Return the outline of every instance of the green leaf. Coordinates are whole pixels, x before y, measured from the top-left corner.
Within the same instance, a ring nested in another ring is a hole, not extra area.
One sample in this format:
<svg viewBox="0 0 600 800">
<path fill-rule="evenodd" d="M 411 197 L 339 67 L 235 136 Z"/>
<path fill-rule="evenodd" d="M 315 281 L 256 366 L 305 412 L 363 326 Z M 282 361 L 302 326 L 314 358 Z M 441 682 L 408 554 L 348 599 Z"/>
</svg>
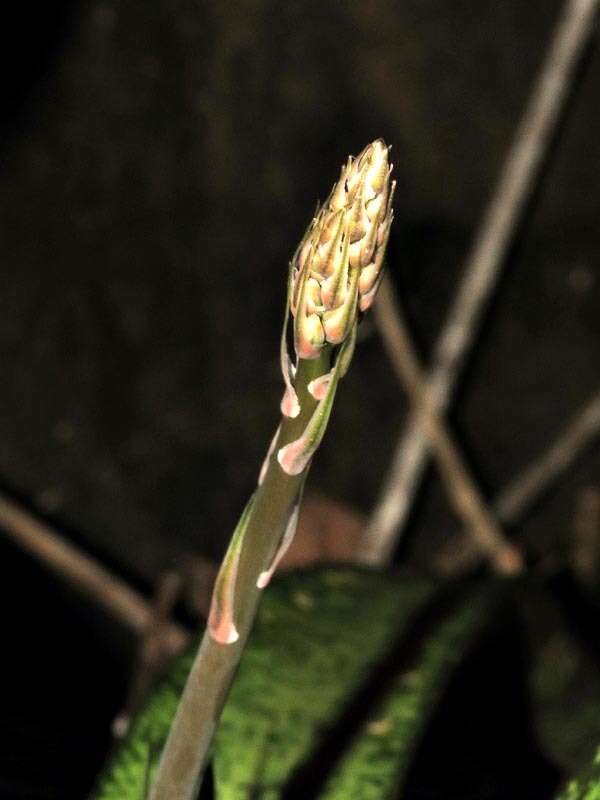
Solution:
<svg viewBox="0 0 600 800">
<path fill-rule="evenodd" d="M 555 598 L 547 592 L 530 588 L 522 595 L 529 622 L 530 650 L 532 667 L 530 677 L 531 704 L 536 730 L 536 737 L 543 752 L 567 774 L 575 773 L 584 764 L 592 759 L 596 742 L 600 741 L 600 678 L 595 661 L 583 647 L 570 629 L 569 624 Z"/>
<path fill-rule="evenodd" d="M 577 777 L 569 781 L 561 792 L 556 796 L 556 800 L 600 800 L 600 748 L 599 748 L 591 764 L 584 769 Z"/>
<path fill-rule="evenodd" d="M 387 796 L 406 774 L 412 755 L 438 697 L 488 613 L 496 592 L 494 586 L 469 588 L 459 597 L 445 595 L 439 602 L 431 581 L 356 569 L 321 569 L 282 575 L 265 593 L 259 615 L 223 714 L 214 746 L 214 769 L 218 800 L 278 800 L 284 787 L 303 777 L 298 771 L 311 757 L 322 772 L 324 763 L 332 768 L 321 775 L 317 796 L 331 800 L 378 800 Z M 177 660 L 167 677 L 154 691 L 100 780 L 95 800 L 143 800 L 150 763 L 155 763 L 166 736 L 192 659 L 193 649 Z"/>
</svg>

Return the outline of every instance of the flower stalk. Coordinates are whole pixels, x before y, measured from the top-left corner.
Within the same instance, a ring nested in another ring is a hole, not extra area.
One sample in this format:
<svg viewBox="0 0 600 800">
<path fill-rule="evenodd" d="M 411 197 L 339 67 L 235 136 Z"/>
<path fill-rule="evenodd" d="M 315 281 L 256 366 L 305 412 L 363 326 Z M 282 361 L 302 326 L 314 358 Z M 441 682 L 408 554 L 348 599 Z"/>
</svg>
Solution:
<svg viewBox="0 0 600 800">
<path fill-rule="evenodd" d="M 312 220 L 290 264 L 285 319 L 281 342 L 281 364 L 285 388 L 281 405 L 282 419 L 259 475 L 258 484 L 239 521 L 216 580 L 208 624 L 179 704 L 150 794 L 150 800 L 195 800 L 214 733 L 255 616 L 261 594 L 294 536 L 305 479 L 313 456 L 325 433 L 338 385 L 351 361 L 359 318 L 372 302 L 380 280 L 386 243 L 393 215 L 391 207 L 394 185 L 390 180 L 388 149 L 380 139 L 369 145 L 356 159 L 349 158 L 328 198 Z M 294 352 L 288 353 L 288 324 L 293 324 Z"/>
</svg>

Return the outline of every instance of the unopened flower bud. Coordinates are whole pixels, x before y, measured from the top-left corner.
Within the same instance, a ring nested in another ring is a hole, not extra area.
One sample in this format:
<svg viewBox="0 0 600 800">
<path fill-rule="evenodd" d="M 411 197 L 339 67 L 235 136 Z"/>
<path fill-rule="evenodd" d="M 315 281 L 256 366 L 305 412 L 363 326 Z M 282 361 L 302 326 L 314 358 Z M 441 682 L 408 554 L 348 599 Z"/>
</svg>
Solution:
<svg viewBox="0 0 600 800">
<path fill-rule="evenodd" d="M 292 263 L 292 286 L 290 294 L 290 309 L 294 319 L 294 341 L 297 357 L 305 359 L 316 358 L 325 344 L 338 345 L 348 337 L 358 313 L 366 310 L 373 301 L 380 281 L 385 249 L 393 216 L 391 204 L 395 186 L 390 180 L 389 149 L 382 140 L 376 140 L 365 148 L 357 158 L 349 158 L 328 198 L 316 215 L 297 251 Z"/>
</svg>

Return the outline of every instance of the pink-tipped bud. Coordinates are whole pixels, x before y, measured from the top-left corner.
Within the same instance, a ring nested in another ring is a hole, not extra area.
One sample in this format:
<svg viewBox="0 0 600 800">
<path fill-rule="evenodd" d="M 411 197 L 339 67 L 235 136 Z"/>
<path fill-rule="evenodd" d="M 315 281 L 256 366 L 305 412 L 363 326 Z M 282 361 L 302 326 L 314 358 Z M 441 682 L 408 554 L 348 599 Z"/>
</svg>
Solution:
<svg viewBox="0 0 600 800">
<path fill-rule="evenodd" d="M 380 280 L 386 246 L 393 215 L 391 204 L 395 185 L 390 179 L 389 148 L 379 139 L 370 144 L 355 158 L 350 156 L 327 200 L 317 213 L 297 251 L 292 264 L 292 289 L 290 295 L 290 310 L 294 318 L 294 339 L 296 352 L 299 358 L 307 359 L 316 358 L 325 344 L 339 345 L 347 338 L 355 322 L 357 313 L 365 310 L 372 304 Z"/>
</svg>

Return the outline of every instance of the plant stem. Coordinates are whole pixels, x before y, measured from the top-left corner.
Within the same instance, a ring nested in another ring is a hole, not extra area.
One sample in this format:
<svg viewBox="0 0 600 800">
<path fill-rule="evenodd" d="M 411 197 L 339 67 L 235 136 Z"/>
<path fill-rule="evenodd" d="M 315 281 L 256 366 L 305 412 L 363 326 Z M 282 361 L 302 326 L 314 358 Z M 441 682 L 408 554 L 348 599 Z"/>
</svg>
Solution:
<svg viewBox="0 0 600 800">
<path fill-rule="evenodd" d="M 235 624 L 240 637 L 235 643 L 225 645 L 217 643 L 206 630 L 193 664 L 170 731 L 150 795 L 150 800 L 194 800 L 200 785 L 209 750 L 221 713 L 255 617 L 261 592 L 256 586 L 260 573 L 267 570 L 275 553 L 292 508 L 310 465 L 297 475 L 289 477 L 277 463 L 277 450 L 301 436 L 316 406 L 316 402 L 307 389 L 310 382 L 328 371 L 332 348 L 325 347 L 317 359 L 299 361 L 295 384 L 301 411 L 296 418 L 284 418 L 276 450 L 272 455 L 264 480 L 257 489 L 239 563 L 235 595 Z"/>
</svg>

